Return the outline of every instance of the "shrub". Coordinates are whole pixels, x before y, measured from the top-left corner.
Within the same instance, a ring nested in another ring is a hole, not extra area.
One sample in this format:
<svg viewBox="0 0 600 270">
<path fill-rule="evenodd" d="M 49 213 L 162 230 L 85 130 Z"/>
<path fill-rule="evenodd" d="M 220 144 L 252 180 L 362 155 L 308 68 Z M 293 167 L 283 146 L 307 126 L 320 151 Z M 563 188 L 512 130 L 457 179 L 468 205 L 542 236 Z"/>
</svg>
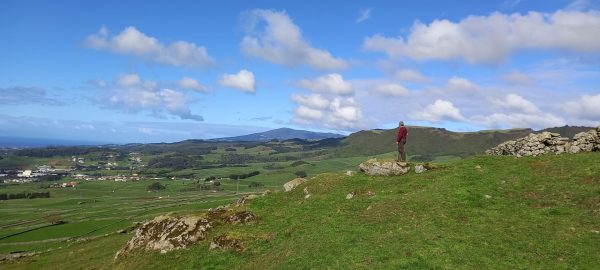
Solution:
<svg viewBox="0 0 600 270">
<path fill-rule="evenodd" d="M 147 186 L 147 190 L 150 191 L 156 191 L 161 190 L 166 188 L 165 186 L 160 184 L 160 182 L 155 182 L 151 184 L 152 185 Z"/>
<path fill-rule="evenodd" d="M 295 175 L 301 178 L 305 178 L 307 175 L 308 174 L 304 171 L 298 171 L 294 173 Z"/>
<path fill-rule="evenodd" d="M 252 182 L 247 186 L 250 188 L 255 188 L 264 186 L 264 184 L 257 182 Z"/>
</svg>

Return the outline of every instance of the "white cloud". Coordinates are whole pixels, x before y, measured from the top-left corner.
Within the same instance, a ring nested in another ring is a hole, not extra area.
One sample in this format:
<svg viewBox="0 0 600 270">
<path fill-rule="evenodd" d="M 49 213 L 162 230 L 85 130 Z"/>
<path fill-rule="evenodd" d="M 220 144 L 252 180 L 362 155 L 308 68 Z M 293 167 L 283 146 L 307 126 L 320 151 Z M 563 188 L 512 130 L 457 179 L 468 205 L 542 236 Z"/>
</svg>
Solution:
<svg viewBox="0 0 600 270">
<path fill-rule="evenodd" d="M 356 20 L 356 23 L 360 23 L 367 20 L 371 17 L 372 8 L 367 8 L 369 9 L 361 9 L 359 13 L 359 15 Z"/>
<path fill-rule="evenodd" d="M 202 85 L 196 80 L 192 78 L 187 77 L 183 77 L 182 79 L 178 81 L 178 86 L 184 89 L 188 89 L 193 90 L 200 92 L 205 92 L 207 88 Z"/>
<path fill-rule="evenodd" d="M 327 75 L 321 76 L 313 80 L 309 80 L 305 79 L 299 82 L 299 86 L 308 89 L 315 91 L 344 95 L 351 94 L 353 93 L 353 89 L 352 84 L 348 82 L 343 79 L 342 75 L 336 73 L 332 73 Z"/>
<path fill-rule="evenodd" d="M 419 72 L 415 70 L 411 69 L 400 69 L 402 70 L 397 70 L 394 74 L 394 76 L 400 80 L 410 82 L 421 83 L 426 82 L 429 80 Z"/>
<path fill-rule="evenodd" d="M 462 121 L 466 118 L 461 114 L 459 109 L 454 106 L 452 102 L 438 99 L 433 103 L 427 106 L 423 110 L 419 112 L 415 115 L 415 119 L 426 121 L 434 123 L 441 123 L 445 121 Z"/>
<path fill-rule="evenodd" d="M 471 121 L 485 126 L 489 128 L 529 128 L 540 129 L 550 127 L 562 126 L 567 123 L 561 118 L 549 113 L 534 114 L 514 113 L 504 114 L 506 113 L 495 113 L 487 116 L 474 116 Z"/>
<path fill-rule="evenodd" d="M 503 108 L 508 109 L 514 112 L 514 111 L 526 114 L 539 114 L 540 112 L 539 108 L 536 105 L 520 96 L 516 94 L 508 94 L 501 100 L 496 99 L 492 101 L 492 103 Z"/>
<path fill-rule="evenodd" d="M 321 119 L 323 115 L 322 111 L 315 109 L 310 108 L 303 105 L 300 105 L 299 107 L 294 110 L 295 116 L 298 118 L 305 120 L 316 120 Z"/>
<path fill-rule="evenodd" d="M 374 87 L 375 90 L 385 95 L 390 96 L 404 96 L 408 94 L 408 90 L 404 87 L 398 84 L 392 83 L 384 83 L 380 84 L 376 84 Z"/>
<path fill-rule="evenodd" d="M 362 117 L 360 108 L 356 105 L 353 98 L 341 99 L 343 98 L 334 98 L 331 102 L 330 109 L 332 113 L 330 115 L 330 123 L 336 123 L 336 125 L 340 125 L 344 126 L 353 127 L 360 119 Z"/>
<path fill-rule="evenodd" d="M 311 47 L 310 43 L 304 38 L 299 27 L 295 25 L 286 13 L 269 10 L 264 10 L 258 9 L 251 12 L 249 18 L 249 28 L 241 43 L 241 48 L 244 54 L 251 56 L 264 59 L 273 63 L 289 66 L 307 65 L 313 68 L 331 70 L 347 68 L 348 64 L 344 60 L 333 57 L 328 51 Z M 264 25 L 264 29 L 258 29 L 259 25 Z"/>
<path fill-rule="evenodd" d="M 565 106 L 565 111 L 569 114 L 576 117 L 587 120 L 597 122 L 595 123 L 600 124 L 600 94 L 595 95 L 583 95 L 577 100 L 567 102 Z"/>
<path fill-rule="evenodd" d="M 221 76 L 219 82 L 222 86 L 230 88 L 234 88 L 246 92 L 251 92 L 251 93 L 255 92 L 256 88 L 254 74 L 247 70 L 243 69 L 236 74 L 225 74 Z"/>
<path fill-rule="evenodd" d="M 318 94 L 308 95 L 302 95 L 294 94 L 292 95 L 292 99 L 295 103 L 311 108 L 319 109 L 321 110 L 327 108 L 329 105 L 329 100 Z"/>
<path fill-rule="evenodd" d="M 142 83 L 141 78 L 136 74 L 123 74 L 125 75 L 121 75 L 117 80 L 117 85 L 121 86 L 122 87 L 127 87 L 139 85 Z"/>
<path fill-rule="evenodd" d="M 102 90 L 99 94 L 97 101 L 104 106 L 130 112 L 150 111 L 154 116 L 160 116 L 165 112 L 179 117 L 182 119 L 189 119 L 199 121 L 203 121 L 202 116 L 192 114 L 188 106 L 189 98 L 184 94 L 176 90 L 161 88 L 157 82 L 142 79 L 136 74 L 126 74 L 119 77 L 112 86 Z"/>
<path fill-rule="evenodd" d="M 600 53 L 600 20 L 600 11 L 593 10 L 588 12 L 559 10 L 553 13 L 546 13 L 530 12 L 524 15 L 516 13 L 508 15 L 495 12 L 488 16 L 469 16 L 457 23 L 446 20 L 435 20 L 428 25 L 419 22 L 415 22 L 407 38 L 401 37 L 385 37 L 379 34 L 366 38 L 363 47 L 368 50 L 384 52 L 391 57 L 407 57 L 419 60 L 437 59 L 442 60 L 462 59 L 470 63 L 497 63 L 503 61 L 513 52 L 524 49 L 562 50 L 589 53 Z"/>
<path fill-rule="evenodd" d="M 342 130 L 351 130 L 361 126 L 362 116 L 362 110 L 356 103 L 353 98 L 336 97 L 329 99 L 317 94 L 315 95 L 292 95 L 292 101 L 299 105 L 294 111 L 294 122 L 304 125 L 316 126 L 322 128 Z"/>
<path fill-rule="evenodd" d="M 447 84 L 447 88 L 454 90 L 472 90 L 477 89 L 480 87 L 467 79 L 455 76 L 454 76 L 448 80 Z"/>
<path fill-rule="evenodd" d="M 88 47 L 100 50 L 107 50 L 116 53 L 135 56 L 166 65 L 179 66 L 205 66 L 213 63 L 213 59 L 209 56 L 205 47 L 184 41 L 176 41 L 169 44 L 163 44 L 155 38 L 147 35 L 141 32 L 132 26 L 127 27 L 120 34 L 111 37 L 107 28 L 103 26 L 98 32 L 87 37 L 84 42 Z"/>
<path fill-rule="evenodd" d="M 514 85 L 524 86 L 528 86 L 534 84 L 535 80 L 531 77 L 528 75 L 517 70 L 512 70 L 511 72 L 505 75 L 504 75 L 502 79 L 511 84 Z"/>
</svg>

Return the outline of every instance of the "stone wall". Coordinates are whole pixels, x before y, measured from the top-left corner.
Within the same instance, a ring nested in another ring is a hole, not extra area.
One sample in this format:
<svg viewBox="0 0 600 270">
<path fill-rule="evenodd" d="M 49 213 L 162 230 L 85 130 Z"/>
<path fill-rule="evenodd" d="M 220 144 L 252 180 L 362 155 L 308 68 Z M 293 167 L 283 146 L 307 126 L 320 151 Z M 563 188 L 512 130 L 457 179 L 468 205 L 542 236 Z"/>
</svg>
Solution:
<svg viewBox="0 0 600 270">
<path fill-rule="evenodd" d="M 562 137 L 557 133 L 544 132 L 539 134 L 530 134 L 526 137 L 505 142 L 485 152 L 489 155 L 510 155 L 518 157 L 527 156 L 536 156 L 551 153 L 558 154 L 567 153 L 577 153 L 583 151 L 600 151 L 600 125 L 598 127 L 587 132 L 582 132 L 574 136 L 573 141 L 566 137 Z"/>
</svg>

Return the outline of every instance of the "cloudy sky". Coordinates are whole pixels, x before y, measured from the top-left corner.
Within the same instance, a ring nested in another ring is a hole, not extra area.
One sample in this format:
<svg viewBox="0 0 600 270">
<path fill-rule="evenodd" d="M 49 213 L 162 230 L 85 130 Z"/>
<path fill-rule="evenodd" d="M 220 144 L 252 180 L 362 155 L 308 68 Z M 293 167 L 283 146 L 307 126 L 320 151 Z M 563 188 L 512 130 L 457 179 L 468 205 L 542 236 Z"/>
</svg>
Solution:
<svg viewBox="0 0 600 270">
<path fill-rule="evenodd" d="M 244 134 L 282 127 L 346 133 L 364 129 L 395 127 L 400 119 L 409 124 L 442 127 L 456 131 L 529 127 L 536 129 L 566 125 L 600 125 L 600 0 L 407 1 L 226 1 L 201 2 L 185 1 L 45 1 L 7 0 L 0 4 L 0 136 L 71 139 L 107 142 L 169 142 L 192 138 L 210 138 Z"/>
</svg>

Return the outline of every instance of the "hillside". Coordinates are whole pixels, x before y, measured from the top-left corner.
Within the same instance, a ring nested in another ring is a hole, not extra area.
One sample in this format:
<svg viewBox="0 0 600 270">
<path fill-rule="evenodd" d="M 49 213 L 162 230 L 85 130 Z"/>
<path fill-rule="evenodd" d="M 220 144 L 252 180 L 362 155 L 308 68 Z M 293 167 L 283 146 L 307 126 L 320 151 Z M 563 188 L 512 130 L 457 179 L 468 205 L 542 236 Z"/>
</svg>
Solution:
<svg viewBox="0 0 600 270">
<path fill-rule="evenodd" d="M 484 151 L 501 143 L 510 140 L 523 137 L 531 133 L 537 133 L 545 131 L 558 132 L 565 136 L 572 137 L 573 134 L 592 129 L 588 127 L 572 127 L 566 126 L 536 131 L 529 129 L 495 130 L 472 132 L 453 132 L 442 128 L 424 127 L 409 127 L 408 142 L 406 146 L 407 153 L 413 160 L 422 161 L 431 161 L 438 157 L 453 156 L 462 158 L 474 155 L 483 154 Z M 391 130 L 371 130 L 354 133 L 345 138 L 341 142 L 341 146 L 331 151 L 336 156 L 369 156 L 396 151 L 395 138 L 397 130 L 392 128 Z"/>
<path fill-rule="evenodd" d="M 406 147 L 408 155 L 413 156 L 421 156 L 424 161 L 432 160 L 433 158 L 441 156 L 452 156 L 465 157 L 482 153 L 486 150 L 500 143 L 508 140 L 525 136 L 534 131 L 530 129 L 520 129 L 496 131 L 464 132 L 454 132 L 446 130 L 442 128 L 420 127 L 408 127 L 409 133 Z M 334 150 L 335 155 L 340 156 L 367 156 L 396 151 L 395 139 L 396 133 L 396 129 L 389 130 L 377 130 L 361 131 L 353 134 L 342 140 L 342 146 Z"/>
<path fill-rule="evenodd" d="M 86 241 L 76 242 L 60 250 L 1 264 L 2 269 L 67 269 L 86 268 L 115 269 L 294 269 L 324 268 L 347 269 L 428 269 L 432 268 L 507 269 L 594 269 L 599 267 L 600 218 L 598 211 L 600 204 L 600 153 L 587 153 L 572 155 L 553 155 L 516 159 L 512 157 L 480 156 L 464 159 L 421 174 L 410 173 L 399 177 L 369 177 L 362 174 L 347 176 L 341 173 L 322 174 L 289 193 L 275 192 L 236 209 L 249 211 L 259 216 L 258 220 L 246 225 L 226 225 L 210 231 L 207 239 L 186 250 L 173 251 L 165 254 L 140 251 L 114 261 L 115 252 L 123 247 L 133 234 L 114 234 Z M 210 240 L 220 236 L 235 240 L 237 250 L 209 249 Z M 350 191 L 356 194 L 353 199 L 345 199 Z M 305 200 L 304 188 L 312 195 Z"/>
<path fill-rule="evenodd" d="M 345 136 L 333 133 L 323 133 L 292 129 L 290 128 L 281 128 L 263 132 L 250 134 L 246 135 L 231 137 L 212 139 L 212 141 L 251 141 L 260 142 L 274 140 L 274 139 L 279 140 L 300 139 L 307 140 L 317 140 L 331 138 L 341 138 Z"/>
</svg>

